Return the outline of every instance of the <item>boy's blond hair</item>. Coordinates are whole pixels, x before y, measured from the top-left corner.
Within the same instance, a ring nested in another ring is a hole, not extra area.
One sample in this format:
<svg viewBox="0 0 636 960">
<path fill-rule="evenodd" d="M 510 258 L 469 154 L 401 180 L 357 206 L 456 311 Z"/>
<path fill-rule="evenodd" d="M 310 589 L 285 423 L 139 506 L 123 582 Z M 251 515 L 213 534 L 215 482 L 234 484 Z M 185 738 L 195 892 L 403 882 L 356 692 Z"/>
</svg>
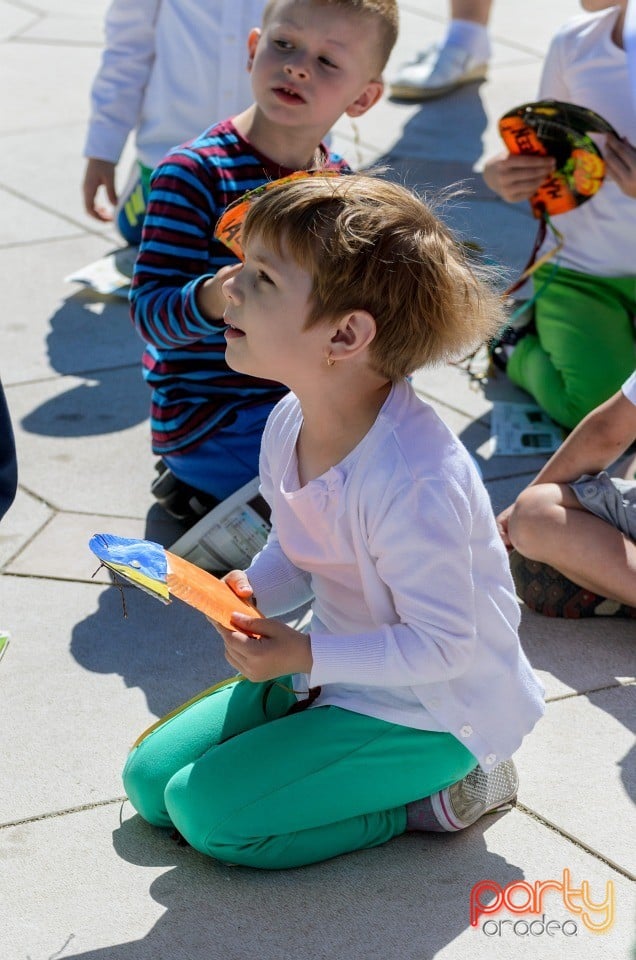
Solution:
<svg viewBox="0 0 636 960">
<path fill-rule="evenodd" d="M 327 7 L 331 6 L 352 11 L 375 22 L 378 28 L 379 40 L 377 55 L 377 62 L 378 78 L 384 69 L 397 39 L 399 24 L 399 11 L 397 0 L 310 0 L 314 4 Z M 269 0 L 264 9 L 262 23 L 266 24 L 273 9 L 280 0 Z"/>
<path fill-rule="evenodd" d="M 504 321 L 500 296 L 490 286 L 494 271 L 469 262 L 467 254 L 428 206 L 407 188 L 367 174 L 332 177 L 319 175 L 272 187 L 255 200 L 246 217 L 243 229 L 243 243 L 256 234 L 279 255 L 285 251 L 314 278 L 307 327 L 322 322 L 332 322 L 357 309 L 365 309 L 374 317 L 377 332 L 370 346 L 370 362 L 375 371 L 395 382 L 422 366 L 460 358 L 491 337 Z"/>
</svg>

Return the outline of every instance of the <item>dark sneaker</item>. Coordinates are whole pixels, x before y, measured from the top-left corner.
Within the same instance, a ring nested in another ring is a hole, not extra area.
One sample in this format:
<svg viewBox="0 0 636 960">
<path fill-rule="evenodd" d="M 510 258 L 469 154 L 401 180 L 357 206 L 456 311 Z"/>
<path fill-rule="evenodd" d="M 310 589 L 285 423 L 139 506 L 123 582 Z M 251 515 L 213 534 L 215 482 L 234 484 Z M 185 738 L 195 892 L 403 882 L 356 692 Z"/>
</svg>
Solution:
<svg viewBox="0 0 636 960">
<path fill-rule="evenodd" d="M 516 322 L 509 322 L 503 325 L 497 333 L 490 341 L 488 345 L 488 353 L 492 363 L 496 367 L 505 373 L 510 355 L 516 346 L 527 334 L 536 332 L 536 328 L 533 314 L 529 313 L 527 317 Z"/>
<path fill-rule="evenodd" d="M 159 460 L 155 465 L 157 476 L 151 484 L 151 492 L 165 511 L 183 523 L 190 526 L 196 523 L 220 502 L 213 496 L 197 489 L 182 481 L 175 476 L 163 460 Z"/>
<path fill-rule="evenodd" d="M 545 616 L 576 619 L 598 616 L 615 616 L 627 618 L 636 618 L 636 608 L 607 598 L 585 589 L 570 580 L 551 566 L 527 558 L 513 550 L 510 555 L 510 566 L 518 596 L 530 609 Z"/>
</svg>

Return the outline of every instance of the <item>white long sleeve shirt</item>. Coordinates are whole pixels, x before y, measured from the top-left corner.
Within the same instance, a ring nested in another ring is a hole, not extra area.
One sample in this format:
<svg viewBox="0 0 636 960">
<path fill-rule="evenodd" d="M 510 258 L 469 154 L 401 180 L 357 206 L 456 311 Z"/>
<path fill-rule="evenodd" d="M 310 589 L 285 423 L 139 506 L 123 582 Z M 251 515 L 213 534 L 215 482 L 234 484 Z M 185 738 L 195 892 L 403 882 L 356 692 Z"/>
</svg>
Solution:
<svg viewBox="0 0 636 960">
<path fill-rule="evenodd" d="M 271 506 L 274 526 L 270 540 L 247 571 L 260 609 L 266 617 L 279 615 L 314 597 L 311 628 L 312 675 L 295 678 L 296 690 L 321 685 L 317 705 L 332 704 L 414 728 L 451 731 L 487 768 L 512 754 L 543 711 L 542 690 L 520 646 L 517 630 L 520 616 L 504 548 L 499 537 L 488 495 L 465 448 L 434 412 L 405 382 L 395 384 L 370 432 L 344 460 L 322 476 L 300 487 L 295 450 L 302 417 L 298 401 L 291 393 L 275 407 L 264 432 L 261 456 L 262 493 Z"/>
<path fill-rule="evenodd" d="M 251 28 L 260 25 L 265 0 L 113 0 L 105 19 L 105 50 L 91 90 L 91 114 L 84 152 L 85 156 L 117 162 L 130 132 L 135 129 L 137 154 L 143 165 L 154 168 L 171 148 L 195 136 L 215 122 L 234 116 L 252 102 L 251 86 L 247 67 L 247 38 Z"/>
<path fill-rule="evenodd" d="M 593 110 L 613 125 L 618 134 L 636 145 L 636 112 L 631 92 L 626 52 L 614 43 L 611 35 L 619 11 L 615 6 L 596 13 L 578 17 L 566 24 L 554 37 L 547 54 L 540 83 L 539 96 L 573 103 Z M 563 267 L 602 277 L 634 276 L 636 272 L 636 199 L 626 196 L 613 181 L 606 179 L 598 192 L 590 199 L 577 208 L 554 218 L 554 225 L 565 237 L 565 246 L 558 258 Z M 554 247 L 554 240 L 549 236 L 539 255 Z M 602 152 L 604 136 L 593 135 Z"/>
</svg>

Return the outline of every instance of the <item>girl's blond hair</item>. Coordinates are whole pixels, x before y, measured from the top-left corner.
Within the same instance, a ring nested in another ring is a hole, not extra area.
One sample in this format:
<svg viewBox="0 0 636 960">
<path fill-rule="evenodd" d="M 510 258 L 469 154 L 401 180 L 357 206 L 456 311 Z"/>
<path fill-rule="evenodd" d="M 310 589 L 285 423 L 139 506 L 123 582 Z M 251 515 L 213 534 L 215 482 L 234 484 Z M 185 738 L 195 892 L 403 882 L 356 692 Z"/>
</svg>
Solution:
<svg viewBox="0 0 636 960">
<path fill-rule="evenodd" d="M 468 254 L 425 202 L 403 186 L 370 175 L 314 176 L 271 187 L 253 202 L 243 227 L 243 243 L 255 233 L 280 256 L 284 250 L 314 278 L 307 326 L 336 321 L 348 312 L 363 308 L 374 317 L 377 332 L 370 346 L 370 364 L 379 373 L 396 382 L 420 367 L 463 357 L 492 336 L 504 321 L 500 296 L 493 290 L 494 271 L 470 261 Z"/>
</svg>

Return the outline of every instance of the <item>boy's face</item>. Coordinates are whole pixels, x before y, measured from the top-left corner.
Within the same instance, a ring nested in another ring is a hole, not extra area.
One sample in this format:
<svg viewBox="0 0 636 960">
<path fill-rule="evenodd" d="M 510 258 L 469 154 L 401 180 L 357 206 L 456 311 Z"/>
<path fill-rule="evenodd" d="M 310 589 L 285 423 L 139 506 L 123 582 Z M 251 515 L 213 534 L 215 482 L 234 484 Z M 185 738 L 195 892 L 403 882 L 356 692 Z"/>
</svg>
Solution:
<svg viewBox="0 0 636 960">
<path fill-rule="evenodd" d="M 371 17 L 343 7 L 317 3 L 312 0 L 279 0 L 270 10 L 262 31 L 253 30 L 248 41 L 253 90 L 257 104 L 269 120 L 283 126 L 315 128 L 320 140 L 341 115 L 360 116 L 380 98 L 383 87 L 380 78 L 376 75 L 379 44 L 379 24 Z"/>
<path fill-rule="evenodd" d="M 313 282 L 311 275 L 298 264 L 283 245 L 281 257 L 265 245 L 259 236 L 251 236 L 245 247 L 245 260 L 240 270 L 222 285 L 227 302 L 224 318 L 226 323 L 226 361 L 231 368 L 242 373 L 279 381 L 290 387 L 299 376 L 305 381 L 325 363 L 329 352 L 330 328 L 325 324 L 318 324 L 307 330 L 305 325 L 309 312 Z"/>
</svg>

